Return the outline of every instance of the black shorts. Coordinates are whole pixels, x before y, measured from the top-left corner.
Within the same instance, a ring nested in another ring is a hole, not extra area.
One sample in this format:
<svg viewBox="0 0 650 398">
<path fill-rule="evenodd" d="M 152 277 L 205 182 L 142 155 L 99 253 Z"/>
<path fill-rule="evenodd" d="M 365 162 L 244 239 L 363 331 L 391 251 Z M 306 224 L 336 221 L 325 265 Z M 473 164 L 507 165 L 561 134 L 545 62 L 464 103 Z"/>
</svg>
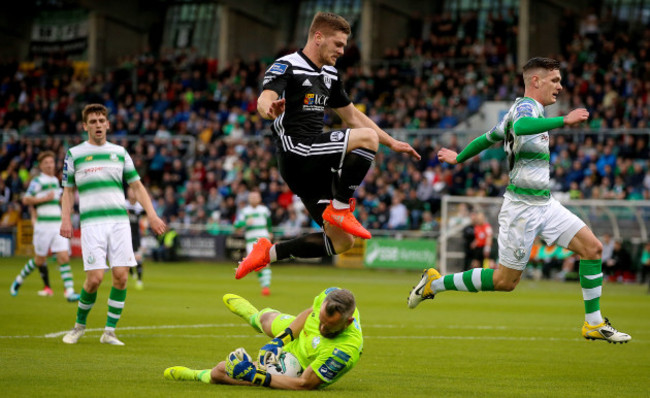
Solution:
<svg viewBox="0 0 650 398">
<path fill-rule="evenodd" d="M 333 184 L 338 177 L 347 149 L 350 129 L 324 132 L 309 138 L 298 138 L 285 135 L 275 137 L 278 148 L 278 159 L 280 173 L 292 192 L 300 197 L 311 216 L 319 225 L 323 225 L 322 213 L 333 196 Z"/>
</svg>

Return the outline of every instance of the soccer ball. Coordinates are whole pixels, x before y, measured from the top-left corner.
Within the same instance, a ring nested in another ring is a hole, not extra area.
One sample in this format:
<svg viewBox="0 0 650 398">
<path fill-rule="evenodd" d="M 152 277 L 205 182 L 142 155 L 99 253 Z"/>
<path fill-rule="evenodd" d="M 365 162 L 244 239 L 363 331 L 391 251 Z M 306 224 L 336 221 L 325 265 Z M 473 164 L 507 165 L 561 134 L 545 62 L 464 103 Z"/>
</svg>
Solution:
<svg viewBox="0 0 650 398">
<path fill-rule="evenodd" d="M 292 377 L 299 377 L 302 373 L 302 368 L 297 358 L 292 354 L 283 350 L 278 358 L 276 362 L 271 363 L 267 363 L 267 373 L 274 375 L 282 375 Z"/>
</svg>

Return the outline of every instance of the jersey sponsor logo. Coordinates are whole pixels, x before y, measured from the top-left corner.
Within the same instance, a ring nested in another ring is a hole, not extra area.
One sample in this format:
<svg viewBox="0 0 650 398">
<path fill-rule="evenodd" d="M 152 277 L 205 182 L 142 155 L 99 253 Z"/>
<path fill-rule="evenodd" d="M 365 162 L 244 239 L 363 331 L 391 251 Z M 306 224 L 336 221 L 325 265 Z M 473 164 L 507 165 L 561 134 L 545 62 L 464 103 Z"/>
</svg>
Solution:
<svg viewBox="0 0 650 398">
<path fill-rule="evenodd" d="M 285 73 L 288 66 L 287 64 L 275 63 L 269 68 L 268 72 L 270 73 L 279 74 L 283 74 Z"/>
<path fill-rule="evenodd" d="M 328 75 L 323 75 L 323 79 L 326 86 L 329 90 L 331 88 L 332 80 Z"/>
<path fill-rule="evenodd" d="M 94 156 L 90 155 L 86 157 L 85 160 L 86 161 L 90 161 L 94 158 L 92 157 Z"/>
<path fill-rule="evenodd" d="M 547 134 L 542 134 L 541 137 L 542 142 L 548 142 L 549 140 L 549 135 Z"/>
<path fill-rule="evenodd" d="M 343 132 L 339 131 L 333 131 L 330 135 L 330 141 L 332 141 L 336 142 L 342 140 L 345 134 Z"/>
<path fill-rule="evenodd" d="M 100 171 L 105 167 L 90 167 L 92 168 L 88 168 L 84 170 L 83 169 L 83 173 L 88 174 L 93 173 L 99 171 Z"/>
<path fill-rule="evenodd" d="M 307 87 L 311 87 L 312 85 L 312 83 L 308 80 L 310 79 L 306 79 L 303 83 L 302 86 Z"/>
<path fill-rule="evenodd" d="M 330 97 L 322 95 L 311 93 L 305 94 L 303 102 L 303 111 L 324 111 L 324 107 L 328 105 L 327 104 Z"/>
</svg>

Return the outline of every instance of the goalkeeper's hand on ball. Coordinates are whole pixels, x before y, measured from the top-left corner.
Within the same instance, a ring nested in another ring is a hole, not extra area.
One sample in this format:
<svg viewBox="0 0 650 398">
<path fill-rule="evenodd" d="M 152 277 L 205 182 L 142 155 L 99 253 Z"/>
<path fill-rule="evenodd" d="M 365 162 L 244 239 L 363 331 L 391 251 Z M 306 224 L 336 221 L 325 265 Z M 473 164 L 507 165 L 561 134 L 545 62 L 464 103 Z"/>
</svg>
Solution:
<svg viewBox="0 0 650 398">
<path fill-rule="evenodd" d="M 247 381 L 253 383 L 254 385 L 269 386 L 271 379 L 271 375 L 267 373 L 265 368 L 261 365 L 256 365 L 248 353 L 243 348 L 239 348 L 228 355 L 225 366 L 227 375 L 234 379 Z"/>
<path fill-rule="evenodd" d="M 277 336 L 268 343 L 261 348 L 258 355 L 258 360 L 261 365 L 265 365 L 269 363 L 276 363 L 278 360 L 284 346 L 290 342 L 294 340 L 293 333 L 290 328 L 286 328 L 282 333 Z"/>
</svg>

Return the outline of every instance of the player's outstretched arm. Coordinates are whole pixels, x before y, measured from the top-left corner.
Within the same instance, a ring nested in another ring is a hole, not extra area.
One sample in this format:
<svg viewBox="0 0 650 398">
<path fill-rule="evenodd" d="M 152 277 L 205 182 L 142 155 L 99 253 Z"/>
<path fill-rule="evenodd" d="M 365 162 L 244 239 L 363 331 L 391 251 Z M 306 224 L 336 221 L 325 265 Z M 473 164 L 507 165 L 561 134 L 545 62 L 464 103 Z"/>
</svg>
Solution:
<svg viewBox="0 0 650 398">
<path fill-rule="evenodd" d="M 519 118 L 513 125 L 515 134 L 519 136 L 524 135 L 529 135 L 542 133 L 554 129 L 562 127 L 566 125 L 571 126 L 579 124 L 587 120 L 589 116 L 589 112 L 583 108 L 579 108 L 573 110 L 563 117 L 544 118 L 528 117 Z"/>
<path fill-rule="evenodd" d="M 61 214 L 62 220 L 60 230 L 60 235 L 65 238 L 71 239 L 73 232 L 72 230 L 71 215 L 74 203 L 74 187 L 64 187 L 63 192 L 61 198 Z"/>
<path fill-rule="evenodd" d="M 316 374 L 309 365 L 304 371 L 300 377 L 293 377 L 278 375 L 273 375 L 269 387 L 277 389 L 294 390 L 313 390 L 318 388 L 323 382 Z"/>
<path fill-rule="evenodd" d="M 136 180 L 129 185 L 133 190 L 136 200 L 141 204 L 145 211 L 147 215 L 148 221 L 151 228 L 158 236 L 164 233 L 166 229 L 165 223 L 160 219 L 156 213 L 148 193 L 146 189 L 140 180 Z"/>
<path fill-rule="evenodd" d="M 392 137 L 387 133 L 376 125 L 373 121 L 351 103 L 346 106 L 339 108 L 335 108 L 334 110 L 349 127 L 356 128 L 364 127 L 373 129 L 377 134 L 379 143 L 387 147 L 396 152 L 406 153 L 417 160 L 421 160 L 421 157 L 411 145 L 405 142 L 397 140 Z"/>
<path fill-rule="evenodd" d="M 285 109 L 285 98 L 279 99 L 279 95 L 273 90 L 264 90 L 260 95 L 258 99 L 257 106 L 258 113 L 265 119 L 273 120 L 283 113 Z"/>
<path fill-rule="evenodd" d="M 489 141 L 486 133 L 480 136 L 475 139 L 464 149 L 458 155 L 456 152 L 446 148 L 442 148 L 438 153 L 438 159 L 442 162 L 454 165 L 458 163 L 462 163 L 483 151 L 493 144 Z"/>
</svg>

